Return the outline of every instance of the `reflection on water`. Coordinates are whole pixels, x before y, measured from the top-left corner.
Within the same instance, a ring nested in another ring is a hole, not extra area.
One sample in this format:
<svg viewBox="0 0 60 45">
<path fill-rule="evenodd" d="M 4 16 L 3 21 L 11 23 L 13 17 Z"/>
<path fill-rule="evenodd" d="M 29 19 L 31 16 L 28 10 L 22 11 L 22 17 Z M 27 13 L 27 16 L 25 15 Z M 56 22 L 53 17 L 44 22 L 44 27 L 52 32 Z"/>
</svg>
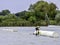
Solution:
<svg viewBox="0 0 60 45">
<path fill-rule="evenodd" d="M 60 37 L 58 38 L 51 38 L 49 37 L 37 36 L 31 34 L 35 31 L 35 27 L 0 27 L 0 45 L 60 45 Z M 39 29 L 44 30 L 48 30 L 55 31 L 60 34 L 60 26 L 56 27 L 57 26 L 53 27 L 43 27 L 43 26 Z M 2 31 L 4 30 L 2 29 L 10 29 L 17 30 L 17 32 L 16 32 Z M 60 36 L 60 35 L 59 34 L 59 36 Z"/>
</svg>

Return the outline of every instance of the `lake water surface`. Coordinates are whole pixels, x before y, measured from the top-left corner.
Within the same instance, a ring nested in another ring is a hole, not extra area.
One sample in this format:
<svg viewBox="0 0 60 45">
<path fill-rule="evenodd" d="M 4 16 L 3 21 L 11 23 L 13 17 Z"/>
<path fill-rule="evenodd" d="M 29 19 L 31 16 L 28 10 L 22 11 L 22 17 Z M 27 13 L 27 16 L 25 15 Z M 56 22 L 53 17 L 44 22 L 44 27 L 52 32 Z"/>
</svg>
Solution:
<svg viewBox="0 0 60 45">
<path fill-rule="evenodd" d="M 0 27 L 0 45 L 60 45 L 60 26 L 51 26 L 47 27 L 41 26 L 40 29 L 43 30 L 54 31 L 58 33 L 59 33 L 59 38 L 53 38 L 41 36 L 37 36 L 33 35 L 34 30 L 35 32 L 35 27 Z M 11 29 L 19 31 L 17 32 L 11 32 L 3 30 L 4 29 Z"/>
</svg>

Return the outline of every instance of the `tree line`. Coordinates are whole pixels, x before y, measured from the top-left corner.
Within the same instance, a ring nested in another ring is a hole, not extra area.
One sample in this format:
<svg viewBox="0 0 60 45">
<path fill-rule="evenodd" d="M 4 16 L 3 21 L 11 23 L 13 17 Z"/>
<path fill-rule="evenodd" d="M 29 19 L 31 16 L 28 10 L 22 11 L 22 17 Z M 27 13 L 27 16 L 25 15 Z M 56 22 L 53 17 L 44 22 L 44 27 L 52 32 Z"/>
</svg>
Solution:
<svg viewBox="0 0 60 45">
<path fill-rule="evenodd" d="M 28 11 L 24 10 L 25 11 L 18 12 L 14 14 L 13 14 L 8 10 L 2 10 L 0 13 L 0 26 L 38 26 L 36 25 L 42 26 L 42 25 L 46 26 L 50 24 L 51 25 L 60 25 L 60 10 L 57 10 L 57 6 L 53 3 L 49 3 L 45 1 L 38 1 L 35 3 L 30 5 L 30 8 L 29 6 Z"/>
</svg>

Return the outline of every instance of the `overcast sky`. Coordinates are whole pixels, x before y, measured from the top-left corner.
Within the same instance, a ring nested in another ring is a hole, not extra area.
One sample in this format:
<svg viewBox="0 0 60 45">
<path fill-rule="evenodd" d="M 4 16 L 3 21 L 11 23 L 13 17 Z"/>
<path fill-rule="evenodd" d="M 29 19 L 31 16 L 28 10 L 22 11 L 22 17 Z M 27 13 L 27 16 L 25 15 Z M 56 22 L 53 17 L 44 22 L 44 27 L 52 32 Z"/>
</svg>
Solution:
<svg viewBox="0 0 60 45">
<path fill-rule="evenodd" d="M 0 11 L 7 9 L 11 11 L 12 13 L 16 13 L 21 11 L 26 10 L 29 8 L 30 4 L 32 4 L 38 1 L 39 0 L 0 0 Z M 58 0 L 44 0 L 46 1 L 55 3 L 60 10 L 60 2 L 59 4 L 60 1 Z"/>
</svg>

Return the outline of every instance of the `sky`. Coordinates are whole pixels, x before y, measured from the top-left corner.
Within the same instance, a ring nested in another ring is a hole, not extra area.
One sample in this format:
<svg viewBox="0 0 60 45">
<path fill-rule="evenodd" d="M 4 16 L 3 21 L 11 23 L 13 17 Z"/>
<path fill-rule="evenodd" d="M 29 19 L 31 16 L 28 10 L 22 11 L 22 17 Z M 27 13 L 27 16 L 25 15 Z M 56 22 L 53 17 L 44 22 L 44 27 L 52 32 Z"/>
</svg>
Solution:
<svg viewBox="0 0 60 45">
<path fill-rule="evenodd" d="M 11 13 L 15 13 L 20 12 L 25 10 L 29 10 L 28 9 L 31 3 L 32 4 L 33 4 L 37 2 L 39 0 L 0 0 L 0 12 L 3 10 L 8 9 Z M 53 2 L 55 5 L 56 3 L 56 5 L 60 10 L 60 2 L 59 4 L 60 1 L 58 0 L 43 0 L 48 2 L 50 2 L 48 3 Z"/>
</svg>

